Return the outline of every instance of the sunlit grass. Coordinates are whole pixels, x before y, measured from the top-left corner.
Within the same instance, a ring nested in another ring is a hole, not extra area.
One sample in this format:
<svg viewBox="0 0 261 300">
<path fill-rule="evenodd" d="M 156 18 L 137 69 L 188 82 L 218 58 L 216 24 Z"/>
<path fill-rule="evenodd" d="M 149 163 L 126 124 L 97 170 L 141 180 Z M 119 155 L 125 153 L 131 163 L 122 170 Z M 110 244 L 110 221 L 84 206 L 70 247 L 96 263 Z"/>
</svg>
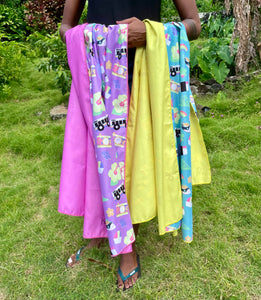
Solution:
<svg viewBox="0 0 261 300">
<path fill-rule="evenodd" d="M 260 102 L 261 78 L 258 77 L 236 89 L 229 87 L 218 95 L 196 97 L 197 103 L 211 107 L 211 111 L 205 116 L 201 116 L 200 122 L 208 150 L 212 173 L 212 181 L 210 185 L 194 187 L 194 242 L 188 245 L 184 243 L 179 235 L 176 239 L 170 234 L 163 236 L 158 236 L 156 220 L 141 225 L 137 245 L 141 259 L 142 277 L 133 289 L 124 294 L 117 293 L 115 288 L 116 274 L 107 268 L 84 259 L 82 264 L 71 270 L 64 268 L 68 256 L 86 242 L 82 239 L 82 219 L 58 214 L 57 206 L 63 139 L 65 120 L 51 121 L 49 111 L 54 106 L 67 101 L 68 95 L 64 96 L 54 86 L 54 74 L 39 74 L 31 63 L 27 63 L 23 71 L 24 75 L 21 84 L 16 86 L 15 96 L 0 104 L 0 219 L 0 299 L 174 299 L 261 299 L 261 198 L 261 160 L 261 132 L 257 127 L 261 125 Z M 108 244 L 99 249 L 90 251 L 89 256 L 110 266 L 116 271 L 118 267 L 118 259 L 112 259 L 109 254 Z"/>
</svg>

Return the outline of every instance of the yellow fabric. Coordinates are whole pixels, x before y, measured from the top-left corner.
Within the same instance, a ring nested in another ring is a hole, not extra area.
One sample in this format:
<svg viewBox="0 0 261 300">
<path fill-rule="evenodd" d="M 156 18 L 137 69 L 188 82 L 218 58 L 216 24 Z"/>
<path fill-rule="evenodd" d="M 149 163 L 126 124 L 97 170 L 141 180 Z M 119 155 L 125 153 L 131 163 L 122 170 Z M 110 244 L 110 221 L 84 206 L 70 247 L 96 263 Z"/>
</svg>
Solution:
<svg viewBox="0 0 261 300">
<path fill-rule="evenodd" d="M 192 105 L 190 105 L 190 109 L 191 143 L 191 154 L 192 176 L 192 185 L 207 184 L 211 182 L 211 174 L 208 156 L 200 127 L 199 122 Z"/>
<path fill-rule="evenodd" d="M 176 153 L 175 140 L 172 123 L 169 72 L 168 60 L 165 39 L 164 28 L 161 23 L 145 20 L 147 35 L 147 46 L 136 49 L 133 79 L 133 84 L 129 110 L 126 155 L 126 177 L 125 181 L 127 197 L 133 224 L 145 222 L 158 215 L 159 234 L 165 234 L 165 227 L 182 219 L 182 198 L 179 171 Z M 197 146 L 192 146 L 192 151 L 196 151 L 192 157 L 192 162 L 196 164 L 192 166 L 193 184 L 206 183 L 210 181 L 210 170 L 206 151 L 197 118 L 192 107 L 192 119 L 193 129 L 191 133 L 192 142 Z"/>
</svg>

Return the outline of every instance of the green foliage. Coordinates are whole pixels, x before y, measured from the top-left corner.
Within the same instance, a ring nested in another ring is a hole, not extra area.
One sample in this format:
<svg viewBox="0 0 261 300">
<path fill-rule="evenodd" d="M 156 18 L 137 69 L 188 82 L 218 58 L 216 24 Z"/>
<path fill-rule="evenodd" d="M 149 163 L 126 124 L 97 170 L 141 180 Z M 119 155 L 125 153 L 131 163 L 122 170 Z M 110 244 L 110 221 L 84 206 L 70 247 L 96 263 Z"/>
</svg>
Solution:
<svg viewBox="0 0 261 300">
<path fill-rule="evenodd" d="M 206 24 L 203 24 L 203 35 L 208 38 L 203 43 L 196 41 L 191 42 L 191 66 L 192 74 L 198 76 L 201 80 L 205 80 L 213 78 L 220 84 L 225 80 L 228 75 L 233 75 L 235 72 L 235 56 L 237 47 L 237 43 L 234 43 L 233 52 L 231 56 L 231 54 L 229 45 L 234 26 L 234 20 L 231 18 L 223 19 L 221 15 L 210 15 L 207 20 Z"/>
<path fill-rule="evenodd" d="M 20 44 L 14 41 L 9 42 L 5 41 L 0 43 L 0 98 L 2 98 L 10 95 L 11 93 L 11 88 L 7 85 L 12 81 L 19 81 L 19 80 L 21 76 L 21 70 L 23 63 L 22 54 L 22 50 L 24 47 Z"/>
<path fill-rule="evenodd" d="M 222 38 L 231 37 L 232 34 L 234 29 L 235 23 L 235 22 L 234 18 L 230 16 L 223 13 L 210 13 L 204 17 L 201 23 L 202 30 L 201 35 L 201 36 L 208 37 L 208 38 L 215 37 Z"/>
<path fill-rule="evenodd" d="M 219 11 L 223 9 L 223 5 L 222 1 L 208 0 L 196 0 L 197 7 L 199 12 L 206 12 Z"/>
<path fill-rule="evenodd" d="M 174 20 L 179 19 L 177 11 L 172 1 L 166 0 L 162 0 L 161 3 L 161 19 L 163 23 L 174 21 Z"/>
<path fill-rule="evenodd" d="M 49 32 L 51 33 L 57 31 L 57 23 L 61 22 L 61 17 L 62 17 L 65 0 L 56 0 L 58 1 L 50 0 L 37 0 L 35 1 L 27 1 L 25 4 L 25 8 L 26 18 L 27 24 L 35 30 L 43 32 Z"/>
<path fill-rule="evenodd" d="M 79 23 L 80 24 L 86 23 L 87 18 L 88 6 L 88 1 L 86 1 L 85 4 L 85 6 L 83 10 L 82 14 L 80 18 Z"/>
<path fill-rule="evenodd" d="M 44 73 L 52 71 L 56 72 L 55 83 L 56 85 L 62 92 L 64 94 L 69 91 L 71 82 L 71 76 L 67 62 L 67 54 L 65 44 L 61 40 L 59 36 L 58 32 L 54 34 L 46 34 L 44 35 L 38 32 L 36 32 L 29 36 L 28 40 L 30 44 L 31 43 L 33 50 L 34 48 L 38 57 L 45 57 L 37 66 L 38 70 L 44 72 Z"/>
<path fill-rule="evenodd" d="M 180 19 L 177 11 L 173 3 L 173 1 L 166 0 L 162 0 L 161 3 L 161 19 L 163 23 L 167 22 L 176 21 Z M 196 3 L 199 12 L 206 12 L 219 11 L 223 9 L 223 5 L 221 1 L 209 0 L 197 0 Z"/>
<path fill-rule="evenodd" d="M 0 4 L 3 4 L 9 7 L 18 7 L 23 4 L 26 0 L 2 0 L 1 2 L 0 0 Z"/>
<path fill-rule="evenodd" d="M 0 34 L 2 34 L 1 38 L 2 42 L 4 40 L 24 40 L 26 35 L 27 30 L 26 28 L 26 24 L 24 20 L 24 15 L 22 7 L 14 8 L 3 5 L 0 5 Z"/>
</svg>

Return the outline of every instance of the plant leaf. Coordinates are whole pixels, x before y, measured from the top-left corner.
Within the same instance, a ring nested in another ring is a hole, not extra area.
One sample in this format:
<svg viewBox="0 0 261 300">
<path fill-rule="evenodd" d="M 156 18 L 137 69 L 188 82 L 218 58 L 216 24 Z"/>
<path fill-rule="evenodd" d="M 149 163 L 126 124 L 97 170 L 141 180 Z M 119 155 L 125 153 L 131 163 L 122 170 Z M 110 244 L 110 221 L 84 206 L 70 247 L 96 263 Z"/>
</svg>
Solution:
<svg viewBox="0 0 261 300">
<path fill-rule="evenodd" d="M 224 61 L 221 61 L 219 65 L 215 64 L 211 65 L 211 73 L 214 78 L 218 83 L 222 84 L 225 79 L 227 76 L 229 72 L 229 70 L 226 65 Z"/>
<path fill-rule="evenodd" d="M 218 56 L 229 65 L 233 63 L 234 60 L 234 56 L 231 56 L 230 50 L 228 45 L 222 45 L 222 47 L 220 47 L 220 48 L 217 52 Z"/>
<path fill-rule="evenodd" d="M 192 45 L 194 46 L 190 45 L 192 46 L 191 48 L 190 63 L 190 67 L 193 68 L 198 64 L 198 57 L 200 54 L 200 48 L 199 50 L 198 46 Z"/>
<path fill-rule="evenodd" d="M 210 73 L 210 70 L 208 62 L 201 57 L 198 57 L 198 64 L 202 71 L 206 73 Z"/>
</svg>

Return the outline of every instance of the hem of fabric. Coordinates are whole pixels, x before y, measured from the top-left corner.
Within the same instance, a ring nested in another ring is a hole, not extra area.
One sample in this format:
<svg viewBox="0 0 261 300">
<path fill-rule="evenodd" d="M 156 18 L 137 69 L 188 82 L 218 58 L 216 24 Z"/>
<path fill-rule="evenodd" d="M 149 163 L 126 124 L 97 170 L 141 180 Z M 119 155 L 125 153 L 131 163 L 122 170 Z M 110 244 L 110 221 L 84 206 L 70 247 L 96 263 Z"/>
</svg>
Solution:
<svg viewBox="0 0 261 300">
<path fill-rule="evenodd" d="M 139 224 L 151 221 L 153 219 L 157 216 L 155 214 L 154 216 L 148 219 L 140 221 L 132 221 L 132 224 Z M 165 231 L 164 233 L 160 233 L 159 231 L 159 235 L 164 235 L 168 233 L 172 233 L 176 232 L 181 229 L 181 225 L 180 227 L 174 230 L 170 231 Z M 170 225 L 181 221 L 182 219 L 183 218 L 179 219 L 179 220 L 175 222 L 171 222 L 170 224 L 165 226 L 166 227 Z"/>
<path fill-rule="evenodd" d="M 165 229 L 166 227 L 179 222 L 184 218 L 182 216 L 182 218 L 176 221 L 169 223 L 169 225 L 167 225 L 166 224 Z M 164 234 L 169 233 L 175 231 L 174 229 L 173 231 L 169 231 L 159 232 L 159 235 L 166 235 Z M 175 229 L 178 230 L 182 227 L 177 228 L 179 229 Z"/>
<path fill-rule="evenodd" d="M 150 219 L 146 219 L 141 221 L 132 221 L 132 224 L 138 224 L 148 222 L 155 218 L 156 216 L 155 214 L 154 216 L 149 218 Z"/>
<path fill-rule="evenodd" d="M 194 240 L 189 241 L 189 242 L 183 239 L 183 242 L 187 244 L 191 244 L 193 241 Z"/>
<path fill-rule="evenodd" d="M 193 183 L 192 182 L 192 186 L 196 186 L 208 184 L 211 184 L 211 179 L 207 182 Z M 193 179 L 192 178 L 192 180 L 193 180 Z"/>
<path fill-rule="evenodd" d="M 88 236 L 88 237 L 85 235 L 83 235 L 83 238 L 86 239 L 93 239 L 100 238 L 104 238 L 108 239 L 108 236 L 99 236 L 101 235 L 95 236 L 97 235 L 93 236 Z"/>
<path fill-rule="evenodd" d="M 78 217 L 84 217 L 84 214 L 77 214 L 73 213 L 63 212 L 63 211 L 58 209 L 58 211 L 59 213 L 71 216 Z"/>
<path fill-rule="evenodd" d="M 117 257 L 119 255 L 130 253 L 134 252 L 133 251 L 133 248 L 131 247 L 131 251 L 125 252 L 124 251 L 125 248 L 129 246 L 132 246 L 133 243 L 135 242 L 136 238 L 135 236 L 135 240 L 129 244 L 127 245 L 126 246 L 126 247 L 122 249 L 123 250 L 115 255 L 111 255 L 111 257 Z"/>
</svg>

